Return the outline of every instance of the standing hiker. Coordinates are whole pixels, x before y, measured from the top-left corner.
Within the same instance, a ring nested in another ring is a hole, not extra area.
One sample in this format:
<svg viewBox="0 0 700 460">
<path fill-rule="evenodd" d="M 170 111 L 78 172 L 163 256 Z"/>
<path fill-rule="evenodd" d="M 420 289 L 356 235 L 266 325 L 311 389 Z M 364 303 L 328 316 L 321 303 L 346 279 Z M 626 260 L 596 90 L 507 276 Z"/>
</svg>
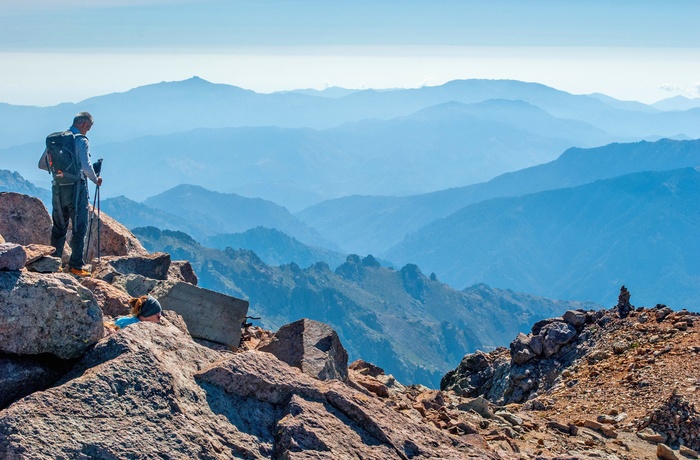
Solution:
<svg viewBox="0 0 700 460">
<path fill-rule="evenodd" d="M 53 133 L 47 137 L 46 148 L 39 161 L 39 168 L 48 171 L 52 174 L 52 218 L 51 245 L 55 248 L 54 257 L 62 257 L 67 231 L 68 221 L 72 221 L 72 233 L 70 243 L 72 253 L 66 271 L 77 276 L 89 276 L 90 272 L 84 269 L 83 253 L 88 220 L 88 193 L 87 182 L 88 178 L 99 187 L 103 179 L 97 176 L 91 162 L 88 141 L 86 135 L 93 125 L 93 117 L 87 112 L 80 112 L 75 117 L 69 131 Z"/>
</svg>

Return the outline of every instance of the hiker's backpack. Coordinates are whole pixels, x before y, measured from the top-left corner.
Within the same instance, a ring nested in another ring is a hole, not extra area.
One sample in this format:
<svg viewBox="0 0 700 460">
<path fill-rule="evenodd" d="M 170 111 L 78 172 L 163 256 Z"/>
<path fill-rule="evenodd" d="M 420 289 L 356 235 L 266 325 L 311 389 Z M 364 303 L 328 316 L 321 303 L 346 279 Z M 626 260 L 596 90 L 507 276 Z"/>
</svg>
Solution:
<svg viewBox="0 0 700 460">
<path fill-rule="evenodd" d="M 75 142 L 76 135 L 69 131 L 56 132 L 49 135 L 46 139 L 46 144 L 47 154 L 46 158 L 48 169 L 52 176 L 55 183 L 59 185 L 73 184 L 82 178 L 80 177 L 81 170 L 80 163 L 77 157 Z"/>
</svg>

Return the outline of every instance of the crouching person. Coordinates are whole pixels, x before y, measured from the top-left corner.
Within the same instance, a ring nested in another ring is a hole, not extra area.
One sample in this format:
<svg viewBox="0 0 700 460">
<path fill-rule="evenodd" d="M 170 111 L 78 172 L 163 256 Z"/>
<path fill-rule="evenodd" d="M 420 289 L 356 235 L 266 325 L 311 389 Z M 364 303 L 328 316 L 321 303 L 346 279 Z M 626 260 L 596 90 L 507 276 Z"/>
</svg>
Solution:
<svg viewBox="0 0 700 460">
<path fill-rule="evenodd" d="M 129 325 L 142 321 L 158 323 L 160 321 L 162 310 L 160 303 L 153 297 L 149 295 L 135 298 L 129 299 L 129 305 L 131 308 L 131 315 L 118 317 L 114 323 L 117 328 L 121 329 Z"/>
</svg>

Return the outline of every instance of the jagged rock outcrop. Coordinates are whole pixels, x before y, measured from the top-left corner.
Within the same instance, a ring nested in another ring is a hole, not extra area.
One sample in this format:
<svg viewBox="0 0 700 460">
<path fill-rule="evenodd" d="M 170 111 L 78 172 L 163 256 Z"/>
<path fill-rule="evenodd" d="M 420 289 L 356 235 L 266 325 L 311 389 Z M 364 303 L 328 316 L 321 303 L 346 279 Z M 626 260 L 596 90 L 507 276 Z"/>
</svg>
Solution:
<svg viewBox="0 0 700 460">
<path fill-rule="evenodd" d="M 348 354 L 341 344 L 337 334 L 330 326 L 310 319 L 302 319 L 281 327 L 274 335 L 270 342 L 260 347 L 259 350 L 270 353 L 289 365 L 300 369 L 306 374 L 321 380 L 328 380 L 332 379 L 347 380 L 348 376 Z"/>
<path fill-rule="evenodd" d="M 542 439 L 533 439 L 528 430 L 522 433 L 524 439 L 535 440 L 550 452 L 569 452 L 583 443 L 596 448 L 590 452 L 596 457 L 636 460 L 656 460 L 658 451 L 668 458 L 696 458 L 700 440 L 700 419 L 697 411 L 700 365 L 698 360 L 700 333 L 697 326 L 700 315 L 683 310 L 675 311 L 665 305 L 660 304 L 653 308 L 636 308 L 621 318 L 617 306 L 609 310 L 568 312 L 562 317 L 542 321 L 533 326 L 531 335 L 521 334 L 511 345 L 511 349 L 501 348 L 489 353 L 477 353 L 465 356 L 457 369 L 445 376 L 443 393 L 461 397 L 482 395 L 493 404 L 502 405 L 519 418 L 535 413 L 549 434 L 550 446 Z M 559 332 L 566 331 L 564 323 L 577 331 L 572 339 L 568 333 L 554 335 L 561 341 L 557 351 L 548 357 L 544 343 L 554 324 Z M 526 442 L 516 441 L 522 458 L 542 458 Z M 434 413 L 424 417 L 435 417 Z"/>
<path fill-rule="evenodd" d="M 597 315 L 592 312 L 567 311 L 563 317 L 539 321 L 534 325 L 530 334 L 526 335 L 521 333 L 511 344 L 509 353 L 504 349 L 500 349 L 490 354 L 479 352 L 465 356 L 457 369 L 446 374 L 441 383 L 441 389 L 454 391 L 461 395 L 473 397 L 484 396 L 499 404 L 518 403 L 523 402 L 533 395 L 549 388 L 562 370 L 579 358 L 587 351 L 586 342 L 588 334 L 579 334 L 585 324 L 593 322 Z"/>
<path fill-rule="evenodd" d="M 79 284 L 73 276 L 63 274 L 45 275 L 26 272 L 0 272 L 0 352 L 27 355 L 49 353 L 64 359 L 78 358 L 101 338 L 103 333 L 102 312 L 91 292 Z"/>
<path fill-rule="evenodd" d="M 198 278 L 194 271 L 193 267 L 189 261 L 180 260 L 178 261 L 171 261 L 170 266 L 168 272 L 168 278 L 174 279 L 195 285 L 199 284 L 198 283 Z"/>
<path fill-rule="evenodd" d="M 31 264 L 45 257 L 53 255 L 54 250 L 53 246 L 32 243 L 24 246 L 24 249 L 27 255 L 27 259 L 26 263 Z"/>
<path fill-rule="evenodd" d="M 464 356 L 459 368 L 444 377 L 454 388 L 437 391 L 417 385 L 405 387 L 377 366 L 358 360 L 347 369 L 347 356 L 334 331 L 324 324 L 302 320 L 282 328 L 276 333 L 246 326 L 239 352 L 201 340 L 193 340 L 197 323 L 170 312 L 168 295 L 199 313 L 209 327 L 220 329 L 221 321 L 204 318 L 213 312 L 197 303 L 205 291 L 195 287 L 196 277 L 187 262 L 158 264 L 170 257 L 127 254 L 115 265 L 108 256 L 94 273 L 100 277 L 77 280 L 67 274 L 34 274 L 24 270 L 0 271 L 0 458 L 333 458 L 446 458 L 518 460 L 592 459 L 649 460 L 659 458 L 698 457 L 695 448 L 699 439 L 697 404 L 699 339 L 696 325 L 699 315 L 659 305 L 652 309 L 637 308 L 621 319 L 616 309 L 596 311 L 570 310 L 561 317 L 540 321 L 505 348 Z M 96 341 L 74 333 L 80 304 L 88 315 L 95 303 L 107 316 L 125 314 L 127 298 L 151 292 L 160 298 L 165 309 L 161 324 L 139 323 Z M 414 299 L 426 294 L 425 276 L 409 265 L 400 273 Z M 50 248 L 28 244 L 21 247 L 29 259 L 45 260 Z M 361 261 L 363 274 L 377 263 L 370 255 Z M 278 358 L 260 350 L 276 342 Z M 226 306 L 213 299 L 215 311 L 225 315 Z M 296 275 L 302 270 L 290 265 Z"/>
<path fill-rule="evenodd" d="M 52 224 L 49 212 L 39 198 L 12 192 L 0 192 L 0 216 L 4 216 L 0 220 L 0 233 L 7 242 L 25 245 L 33 243 L 49 245 Z"/>
<path fill-rule="evenodd" d="M 497 459 L 495 455 L 423 424 L 415 422 L 339 381 L 321 382 L 280 361 L 268 353 L 252 351 L 241 353 L 220 352 L 199 345 L 165 319 L 162 324 L 138 323 L 104 339 L 84 355 L 73 370 L 54 387 L 28 396 L 0 412 L 0 458 L 151 458 L 296 458 Z"/>
</svg>

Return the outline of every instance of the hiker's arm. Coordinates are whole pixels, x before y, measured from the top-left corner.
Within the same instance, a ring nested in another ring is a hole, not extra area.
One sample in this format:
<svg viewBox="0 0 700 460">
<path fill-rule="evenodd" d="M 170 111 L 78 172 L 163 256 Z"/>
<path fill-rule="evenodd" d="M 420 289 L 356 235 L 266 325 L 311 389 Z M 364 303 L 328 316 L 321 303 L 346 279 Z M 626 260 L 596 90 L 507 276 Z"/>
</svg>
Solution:
<svg viewBox="0 0 700 460">
<path fill-rule="evenodd" d="M 97 177 L 92 167 L 87 139 L 84 137 L 80 136 L 76 138 L 75 143 L 78 157 L 80 161 L 81 168 L 86 177 L 96 184 L 101 186 L 102 179 Z"/>
<path fill-rule="evenodd" d="M 38 165 L 39 169 L 43 170 L 48 171 L 48 167 L 47 154 L 48 150 L 46 149 L 45 149 L 39 161 Z"/>
</svg>

